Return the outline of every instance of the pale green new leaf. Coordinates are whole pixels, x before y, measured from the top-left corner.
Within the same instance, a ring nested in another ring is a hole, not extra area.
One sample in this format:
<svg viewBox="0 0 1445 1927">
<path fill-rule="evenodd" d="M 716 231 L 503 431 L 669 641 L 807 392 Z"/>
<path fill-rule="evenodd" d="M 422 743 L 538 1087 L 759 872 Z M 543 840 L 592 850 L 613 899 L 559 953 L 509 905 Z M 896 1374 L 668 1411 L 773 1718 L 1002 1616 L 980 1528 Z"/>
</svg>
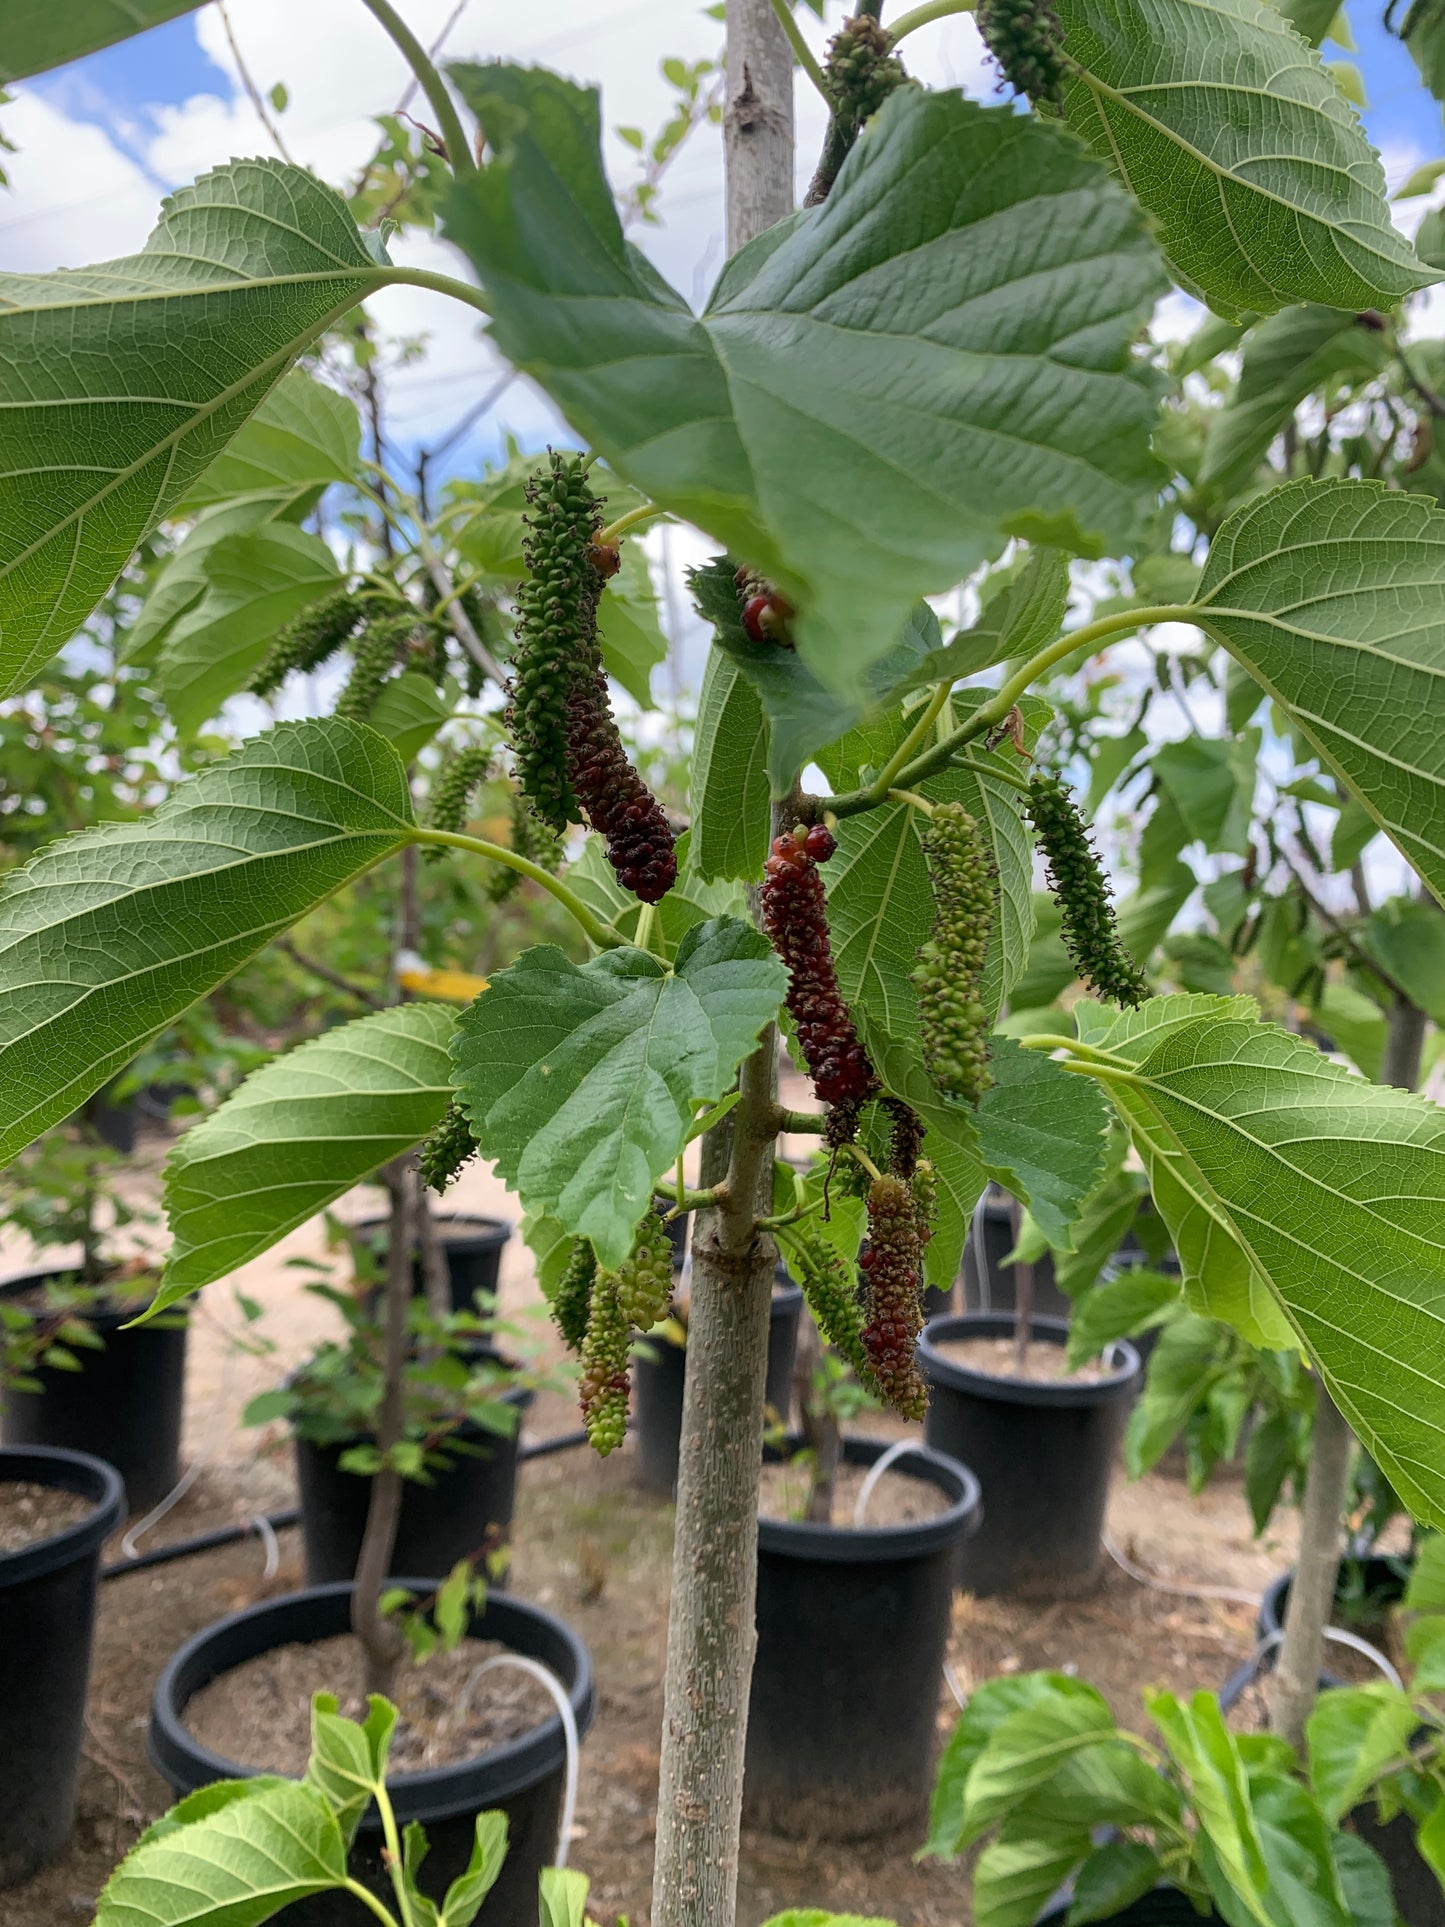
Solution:
<svg viewBox="0 0 1445 1927">
<path fill-rule="evenodd" d="M 76 59 L 194 9 L 200 0 L 62 0 L 7 0 L 0 22 L 0 84 L 7 84 Z"/>
<path fill-rule="evenodd" d="M 737 663 L 718 648 L 709 650 L 695 728 L 690 787 L 695 858 L 700 875 L 707 878 L 758 880 L 768 853 L 770 832 L 766 726 L 759 697 Z"/>
<path fill-rule="evenodd" d="M 598 634 L 605 670 L 644 708 L 651 707 L 651 669 L 666 659 L 668 645 L 659 623 L 656 598 L 644 550 L 637 541 L 623 541 L 621 570 L 607 582 L 598 607 Z"/>
<path fill-rule="evenodd" d="M 303 170 L 271 160 L 236 161 L 169 197 L 156 230 L 138 255 L 86 269 L 0 276 L 0 408 L 6 412 L 5 458 L 0 464 L 0 696 L 13 692 L 74 633 L 143 535 L 182 499 L 312 338 L 390 273 L 373 258 L 340 197 Z"/>
<path fill-rule="evenodd" d="M 603 1266 L 620 1265 L 658 1182 L 686 1145 L 694 1108 L 722 1097 L 738 1064 L 776 1012 L 784 987 L 784 970 L 761 935 L 738 920 L 720 917 L 686 932 L 671 972 L 643 951 L 614 949 L 577 968 L 554 946 L 538 946 L 491 979 L 489 990 L 461 1014 L 452 1048 L 459 1097 L 478 1143 L 529 1212 L 546 1211 L 572 1233 L 589 1237 Z"/>
<path fill-rule="evenodd" d="M 1289 1033 L 1256 1023 L 1207 1016 L 1174 1028 L 1160 1027 L 1151 1049 L 1106 1040 L 1107 1049 L 1136 1060 L 1134 1070 L 1105 1080 L 1149 1166 L 1156 1199 L 1189 1273 L 1203 1224 L 1216 1225 L 1300 1336 L 1356 1433 L 1418 1518 L 1435 1523 L 1445 1517 L 1445 1487 L 1440 1442 L 1445 1433 L 1445 1381 L 1439 1336 L 1445 1291 L 1445 1111 L 1407 1092 L 1365 1082 Z"/>
<path fill-rule="evenodd" d="M 345 1843 L 336 1819 L 320 1793 L 303 1783 L 275 1779 L 239 1783 L 245 1790 L 183 1825 L 157 1828 L 137 1845 L 109 1880 L 98 1901 L 94 1927 L 256 1927 L 305 1897 L 340 1888 L 347 1876 Z"/>
<path fill-rule="evenodd" d="M 1278 1927 L 1268 1911 L 1266 1894 L 1268 1878 L 1263 1849 L 1252 1812 L 1248 1781 L 1237 1741 L 1224 1724 L 1215 1697 L 1201 1690 L 1185 1706 L 1167 1691 L 1145 1694 L 1146 1707 L 1187 1783 L 1202 1835 L 1222 1865 L 1240 1909 L 1262 1927 Z"/>
<path fill-rule="evenodd" d="M 271 522 L 286 519 L 294 501 L 286 494 L 249 496 L 202 512 L 175 550 L 158 569 L 141 611 L 123 640 L 123 661 L 134 662 L 151 659 L 176 620 L 199 602 L 207 588 L 210 551 L 228 536 L 250 533 Z"/>
<path fill-rule="evenodd" d="M 1231 487 L 1247 479 L 1306 396 L 1329 381 L 1345 378 L 1357 378 L 1381 371 L 1388 359 L 1387 337 L 1378 326 L 1367 326 L 1358 315 L 1319 305 L 1292 306 L 1262 321 L 1247 337 L 1238 384 L 1226 407 L 1210 416 L 1199 481 Z"/>
<path fill-rule="evenodd" d="M 1181 283 L 1229 319 L 1308 301 L 1343 309 L 1391 308 L 1406 294 L 1437 279 L 1389 222 L 1383 170 L 1358 121 L 1319 59 L 1275 8 L 1259 0 L 1059 0 L 1072 77 L 1065 89 L 1065 116 L 1156 218 L 1161 242 Z"/>
<path fill-rule="evenodd" d="M 448 678 L 439 689 L 429 676 L 409 669 L 385 683 L 367 719 L 371 726 L 393 743 L 403 763 L 409 765 L 453 715 L 461 692 L 454 681 Z"/>
<path fill-rule="evenodd" d="M 1161 286 L 1156 252 L 1132 205 L 1059 129 L 946 92 L 897 91 L 850 155 L 826 202 L 762 236 L 727 265 L 701 319 L 626 244 L 600 161 L 598 98 L 550 75 L 498 66 L 452 70 L 491 140 L 492 160 L 450 193 L 445 227 L 479 269 L 500 350 L 544 387 L 581 435 L 627 480 L 768 574 L 799 609 L 798 648 L 820 681 L 848 693 L 891 645 L 917 596 L 954 585 L 1016 534 L 1093 552 L 1122 552 L 1161 476 L 1148 448 L 1154 394 L 1129 345 Z"/>
<path fill-rule="evenodd" d="M 413 817 L 404 771 L 391 745 L 367 727 L 335 720 L 280 725 L 192 778 L 148 820 L 102 826 L 51 844 L 0 885 L 0 1163 L 67 1115 L 122 1068 L 152 1037 L 307 911 L 406 842 Z"/>
<path fill-rule="evenodd" d="M 204 564 L 206 588 L 201 598 L 177 618 L 162 644 L 157 665 L 157 686 L 179 730 L 191 734 L 212 718 L 225 700 L 242 689 L 264 660 L 278 631 L 309 604 L 334 593 L 343 580 L 329 547 L 318 537 L 287 522 L 273 521 L 252 531 L 224 536 L 208 549 Z"/>
<path fill-rule="evenodd" d="M 544 1867 L 539 1877 L 539 1927 L 584 1927 L 585 1909 L 589 1886 L 588 1878 L 580 1870 L 554 1867 Z"/>
<path fill-rule="evenodd" d="M 907 689 L 926 681 L 963 680 L 1013 658 L 1031 655 L 1058 637 L 1066 615 L 1070 585 L 1068 556 L 1058 549 L 1040 546 L 1029 548 L 1019 561 L 1005 570 L 991 573 L 983 585 L 981 610 L 977 621 L 925 658 L 902 686 Z"/>
<path fill-rule="evenodd" d="M 1306 1730 L 1310 1778 L 1327 1818 L 1335 1823 L 1362 1798 L 1379 1771 L 1404 1757 L 1419 1720 L 1407 1694 L 1383 1680 L 1358 1687 L 1333 1688 L 1320 1694 L 1308 1719 Z"/>
<path fill-rule="evenodd" d="M 1025 1200 L 1040 1231 L 1056 1248 L 1073 1249 L 1073 1223 L 1103 1174 L 1110 1110 L 1091 1079 L 1072 1074 L 1050 1059 L 1003 1036 L 993 1038 L 989 1057 L 993 1081 L 974 1113 L 981 1157 L 991 1176 L 1014 1195 Z"/>
<path fill-rule="evenodd" d="M 1090 1852 L 1093 1844 L 1089 1829 L 1067 1819 L 1056 1819 L 1048 1813 L 1046 1797 L 1036 1805 L 1009 1817 L 980 1855 L 974 1871 L 972 1918 L 973 1927 L 1033 1927 L 1051 1898 Z"/>
<path fill-rule="evenodd" d="M 247 1262 L 433 1130 L 452 1095 L 452 1070 L 448 1047 L 457 1016 L 448 1006 L 413 1001 L 331 1029 L 255 1071 L 224 1104 L 180 1137 L 166 1162 L 165 1205 L 173 1237 L 157 1309 Z"/>
<path fill-rule="evenodd" d="M 349 1848 L 368 1804 L 385 1782 L 386 1762 L 397 1718 L 396 1708 L 379 1695 L 370 1695 L 364 1724 L 339 1716 L 336 1697 L 318 1692 L 312 1703 L 312 1749 L 304 1783 L 321 1795 L 336 1818 L 344 1841 Z"/>
<path fill-rule="evenodd" d="M 921 841 L 927 819 L 905 803 L 891 803 L 841 819 L 837 826 L 838 851 L 823 870 L 834 954 L 843 995 L 851 1007 L 864 1009 L 872 1022 L 917 1051 L 917 996 L 910 979 L 932 927 L 933 903 Z M 980 824 L 998 873 L 998 912 L 985 963 L 981 1000 L 992 1018 L 1025 965 L 1033 932 L 1033 840 L 1023 819 L 1021 794 L 1012 784 L 959 767 L 923 781 L 919 790 L 930 801 L 960 801 Z M 976 744 L 970 755 L 981 768 L 995 767 L 1004 775 L 1016 773 L 1018 757 L 1010 744 L 989 753 Z M 914 718 L 890 715 L 884 722 L 874 749 L 880 763 L 892 750 Z M 971 689 L 955 696 L 956 715 L 962 721 L 990 692 Z M 1035 738 L 1046 706 L 1026 699 L 1024 710 L 1029 740 Z"/>
<path fill-rule="evenodd" d="M 281 494 L 307 507 L 327 485 L 354 480 L 360 448 L 360 420 L 354 402 L 300 369 L 293 369 L 264 400 L 224 451 L 199 477 L 175 512 L 185 514 L 243 496 Z"/>
<path fill-rule="evenodd" d="M 1001 1816 L 1051 1779 L 1073 1754 L 1115 1733 L 1115 1719 L 1102 1695 L 1082 1681 L 1071 1681 L 1067 1691 L 1060 1687 L 1040 1703 L 1011 1712 L 992 1733 L 969 1774 L 965 1793 L 967 1820 L 958 1844 L 963 1847 L 975 1840 Z"/>
<path fill-rule="evenodd" d="M 1445 682 L 1445 513 L 1423 497 L 1362 480 L 1290 483 L 1259 498 L 1230 516 L 1214 539 L 1200 586 L 1195 619 L 1260 682 L 1439 896 L 1445 897 L 1445 734 L 1437 725 Z"/>
<path fill-rule="evenodd" d="M 448 1886 L 440 1913 L 441 1927 L 469 1927 L 501 1872 L 508 1845 L 508 1817 L 504 1811 L 492 1810 L 477 1815 L 472 1851 L 467 1867 Z"/>
</svg>

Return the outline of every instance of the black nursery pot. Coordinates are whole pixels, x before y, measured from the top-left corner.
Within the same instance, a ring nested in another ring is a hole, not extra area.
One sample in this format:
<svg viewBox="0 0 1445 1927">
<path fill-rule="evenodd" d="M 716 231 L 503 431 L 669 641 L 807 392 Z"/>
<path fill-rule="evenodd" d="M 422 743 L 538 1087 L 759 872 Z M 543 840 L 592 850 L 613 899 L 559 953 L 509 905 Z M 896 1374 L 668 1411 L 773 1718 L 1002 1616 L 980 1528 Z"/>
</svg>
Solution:
<svg viewBox="0 0 1445 1927">
<path fill-rule="evenodd" d="M 1140 1370 L 1137 1352 L 1124 1340 L 1110 1347 L 1110 1370 L 1096 1381 L 1032 1382 L 991 1377 L 946 1358 L 937 1346 L 953 1339 L 1012 1337 L 1014 1320 L 1009 1315 L 973 1313 L 931 1321 L 919 1341 L 919 1361 L 931 1391 L 924 1436 L 929 1446 L 973 1468 L 981 1486 L 985 1510 L 982 1528 L 961 1550 L 958 1584 L 979 1596 L 1011 1592 L 1057 1597 L 1085 1592 L 1095 1583 L 1102 1558 L 1101 1538 L 1110 1478 Z M 1040 1318 L 1031 1323 L 1032 1342 L 1063 1346 L 1068 1340 L 1064 1323 Z"/>
<path fill-rule="evenodd" d="M 936 1749 L 938 1709 L 958 1548 L 978 1527 L 981 1510 L 978 1482 L 967 1468 L 930 1450 L 902 1454 L 889 1471 L 927 1483 L 945 1494 L 948 1508 L 934 1518 L 907 1524 L 858 1528 L 762 1519 L 759 1525 L 756 1652 L 746 1743 L 743 1815 L 747 1824 L 794 1837 L 865 1838 L 921 1824 L 926 1814 Z M 885 1441 L 850 1439 L 843 1444 L 847 1463 L 870 1465 L 888 1448 Z"/>
<path fill-rule="evenodd" d="M 148 1511 L 176 1485 L 179 1466 L 188 1328 L 181 1314 L 168 1315 L 167 1323 L 123 1330 L 138 1308 L 110 1309 L 102 1305 L 79 1314 L 104 1341 L 104 1349 L 79 1350 L 80 1372 L 41 1367 L 37 1374 L 44 1391 L 7 1393 L 0 1425 L 0 1437 L 6 1445 L 34 1444 L 93 1454 L 114 1465 L 123 1479 L 129 1503 L 138 1512 Z M 73 1279 L 73 1270 L 49 1269 L 6 1280 L 0 1287 L 0 1298 L 14 1299 L 53 1282 Z"/>
<path fill-rule="evenodd" d="M 124 1516 L 125 1497 L 121 1479 L 111 1464 L 80 1453 L 35 1447 L 0 1449 L 0 1482 L 30 1482 L 79 1494 L 93 1504 L 88 1516 L 52 1537 L 0 1556 L 0 1889 L 23 1881 L 60 1851 L 72 1830 L 102 1544 Z"/>
<path fill-rule="evenodd" d="M 1121 1927 L 1197 1927 L 1200 1921 L 1218 1918 L 1212 1908 L 1202 1915 L 1187 1896 L 1176 1890 L 1159 1888 L 1107 1918 Z M 1069 1911 L 1069 1902 L 1063 1901 L 1040 1916 L 1036 1927 L 1064 1927 Z"/>
<path fill-rule="evenodd" d="M 483 1927 L 536 1927 L 538 1873 L 555 1858 L 567 1757 L 561 1720 L 555 1713 L 537 1729 L 475 1760 L 393 1777 L 387 1782 L 400 1829 L 417 1820 L 425 1829 L 431 1848 L 418 1879 L 421 1889 L 438 1901 L 470 1858 L 476 1814 L 492 1808 L 507 1812 L 509 1844 L 505 1864 L 478 1917 Z M 349 1631 L 350 1583 L 316 1588 L 252 1606 L 205 1629 L 173 1655 L 157 1682 L 148 1734 L 148 1752 L 179 1798 L 219 1780 L 252 1776 L 263 1769 L 228 1760 L 201 1745 L 183 1724 L 187 1703 L 208 1681 L 250 1659 L 288 1644 L 323 1640 Z M 586 1646 L 563 1622 L 534 1605 L 493 1594 L 472 1621 L 469 1633 L 541 1662 L 556 1674 L 568 1695 L 581 1735 L 589 1728 L 596 1706 L 591 1664 Z M 364 1817 L 350 1859 L 350 1873 L 383 1899 L 395 1900 L 383 1863 L 380 1819 L 372 1806 Z M 346 1893 L 311 1897 L 286 1911 L 287 1927 L 357 1927 L 361 1904 Z M 426 1579 L 403 1579 L 396 1582 L 426 1592 Z"/>
<path fill-rule="evenodd" d="M 1007 1197 L 991 1188 L 980 1203 L 981 1225 L 972 1225 L 965 1239 L 962 1266 L 964 1312 L 1012 1312 L 1015 1305 L 1016 1267 L 1002 1263 L 1015 1244 L 1011 1207 Z M 1073 1303 L 1055 1282 L 1052 1252 L 1045 1251 L 1034 1265 L 1034 1312 L 1038 1316 L 1069 1320 Z M 980 1270 L 977 1245 L 982 1244 L 984 1264 Z M 926 1315 L 933 1316 L 931 1306 L 926 1306 Z"/>
<path fill-rule="evenodd" d="M 687 1349 L 660 1337 L 646 1340 L 646 1355 L 635 1354 L 632 1364 L 633 1399 L 638 1447 L 637 1478 L 643 1490 L 671 1498 L 678 1476 Z M 773 1289 L 769 1334 L 765 1401 L 778 1413 L 785 1415 L 791 1407 L 793 1370 L 803 1293 L 779 1266 L 779 1282 Z"/>
<path fill-rule="evenodd" d="M 512 1227 L 508 1222 L 482 1216 L 459 1215 L 436 1218 L 436 1232 L 446 1258 L 453 1311 L 474 1311 L 477 1292 L 482 1292 L 485 1302 L 496 1299 L 502 1253 L 510 1238 Z M 385 1263 L 389 1219 L 382 1217 L 360 1221 L 349 1228 Z M 413 1294 L 425 1295 L 425 1279 L 419 1248 L 413 1255 Z"/>
<path fill-rule="evenodd" d="M 517 1412 L 518 1428 L 506 1438 L 469 1422 L 452 1434 L 466 1448 L 433 1472 L 431 1484 L 405 1481 L 393 1564 L 402 1571 L 443 1579 L 460 1560 L 490 1552 L 507 1541 L 514 1508 L 521 1415 L 532 1404 L 533 1392 L 514 1387 L 499 1396 Z M 301 1504 L 307 1584 L 314 1587 L 349 1579 L 356 1571 L 372 1489 L 372 1479 L 340 1468 L 340 1456 L 360 1439 L 324 1446 L 297 1436 L 293 1440 Z"/>
</svg>

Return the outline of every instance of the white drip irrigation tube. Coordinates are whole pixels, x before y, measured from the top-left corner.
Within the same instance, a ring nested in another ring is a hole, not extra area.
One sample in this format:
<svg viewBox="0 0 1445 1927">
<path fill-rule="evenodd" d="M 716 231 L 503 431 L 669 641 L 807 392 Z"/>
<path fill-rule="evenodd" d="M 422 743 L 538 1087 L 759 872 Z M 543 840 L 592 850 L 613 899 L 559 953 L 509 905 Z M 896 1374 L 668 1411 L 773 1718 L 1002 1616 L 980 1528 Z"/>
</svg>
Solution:
<svg viewBox="0 0 1445 1927">
<path fill-rule="evenodd" d="M 867 1504 L 883 1475 L 905 1454 L 924 1451 L 928 1448 L 915 1441 L 904 1438 L 889 1446 L 871 1467 L 864 1479 L 855 1502 L 853 1524 L 855 1528 L 863 1528 Z"/>
<path fill-rule="evenodd" d="M 1365 1639 L 1345 1629 L 1326 1626 L 1323 1630 L 1324 1640 L 1344 1646 L 1368 1659 L 1384 1676 L 1393 1687 L 1403 1690 L 1403 1680 L 1387 1656 Z M 1255 1650 L 1255 1670 L 1257 1676 L 1260 1661 L 1283 1642 L 1285 1635 L 1283 1627 L 1271 1631 L 1261 1639 Z"/>
<path fill-rule="evenodd" d="M 537 1680 L 548 1692 L 556 1705 L 563 1727 L 566 1749 L 566 1782 L 559 1827 L 559 1836 L 553 1864 L 565 1868 L 575 1815 L 580 1763 L 580 1742 L 575 1715 L 567 1691 L 553 1672 L 536 1660 L 516 1654 L 498 1654 L 479 1664 L 467 1678 L 458 1697 L 449 1724 L 456 1725 L 464 1721 L 469 1711 L 474 1688 L 484 1675 L 495 1668 L 509 1667 L 524 1671 Z"/>
<path fill-rule="evenodd" d="M 139 1556 L 138 1541 L 164 1518 L 181 1500 L 195 1482 L 204 1466 L 204 1453 L 190 1464 L 169 1492 L 145 1515 L 127 1531 L 121 1542 L 121 1553 L 124 1558 L 133 1559 Z"/>
</svg>

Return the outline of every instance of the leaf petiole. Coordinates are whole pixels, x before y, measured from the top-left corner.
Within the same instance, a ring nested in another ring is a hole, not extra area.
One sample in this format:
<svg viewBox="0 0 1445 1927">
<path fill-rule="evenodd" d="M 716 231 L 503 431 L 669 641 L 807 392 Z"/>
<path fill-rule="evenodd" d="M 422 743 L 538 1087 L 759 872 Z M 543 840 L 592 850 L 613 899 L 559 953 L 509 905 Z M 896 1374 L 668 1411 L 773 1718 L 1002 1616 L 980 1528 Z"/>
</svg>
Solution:
<svg viewBox="0 0 1445 1927">
<path fill-rule="evenodd" d="M 601 921 L 564 882 L 519 853 L 488 841 L 461 833 L 423 827 L 412 827 L 407 832 L 407 841 L 463 849 L 514 869 L 542 887 L 569 911 L 590 941 L 599 949 L 627 947 L 629 940 L 612 925 Z"/>
<path fill-rule="evenodd" d="M 599 545 L 614 545 L 621 535 L 649 520 L 669 514 L 668 510 L 656 504 L 648 502 L 630 511 L 602 529 L 596 539 Z"/>
<path fill-rule="evenodd" d="M 800 65 L 822 97 L 831 108 L 833 102 L 822 69 L 798 26 L 789 0 L 772 0 L 773 9 Z"/>
<path fill-rule="evenodd" d="M 915 792 L 894 788 L 887 793 L 887 800 L 906 804 L 929 818 L 933 816 L 935 806 L 925 798 Z"/>
<path fill-rule="evenodd" d="M 342 1890 L 348 1892 L 364 1904 L 385 1927 L 398 1927 L 398 1922 L 392 1912 L 368 1890 L 353 1878 L 348 1876 L 343 1883 Z"/>
<path fill-rule="evenodd" d="M 937 20 L 962 13 L 975 11 L 976 0 L 923 0 L 923 2 L 900 17 L 890 31 L 891 44 L 895 46 L 912 32 Z"/>
</svg>

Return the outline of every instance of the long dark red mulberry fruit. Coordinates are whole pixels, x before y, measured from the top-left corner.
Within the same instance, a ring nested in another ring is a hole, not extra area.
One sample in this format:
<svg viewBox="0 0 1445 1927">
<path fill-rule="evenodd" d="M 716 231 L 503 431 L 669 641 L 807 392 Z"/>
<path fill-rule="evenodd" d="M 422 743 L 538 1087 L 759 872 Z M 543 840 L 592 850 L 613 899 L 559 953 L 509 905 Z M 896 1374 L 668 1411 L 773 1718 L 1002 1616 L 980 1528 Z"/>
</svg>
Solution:
<svg viewBox="0 0 1445 1927">
<path fill-rule="evenodd" d="M 826 1104 L 853 1108 L 878 1089 L 878 1080 L 839 988 L 827 925 L 824 890 L 817 866 L 836 850 L 836 841 L 824 825 L 815 825 L 775 839 L 767 862 L 759 899 L 764 930 L 788 969 L 787 1007 L 795 1025 L 800 1049 L 818 1097 Z"/>
<path fill-rule="evenodd" d="M 876 1389 L 892 1408 L 906 1419 L 922 1419 L 927 1407 L 927 1390 L 916 1361 L 916 1341 L 921 1328 L 921 1256 L 915 1199 L 909 1184 L 889 1174 L 874 1180 L 868 1196 L 868 1243 L 859 1260 L 867 1286 L 867 1321 L 860 1337 Z"/>
<path fill-rule="evenodd" d="M 662 808 L 628 758 L 612 715 L 606 678 L 600 668 L 574 682 L 567 701 L 567 772 L 584 820 L 607 839 L 606 854 L 621 883 L 643 902 L 658 902 L 676 882 L 677 864 L 672 832 Z"/>
<path fill-rule="evenodd" d="M 1030 779 L 1027 809 L 1047 861 L 1049 886 L 1061 912 L 1061 936 L 1079 975 L 1103 998 L 1131 1009 L 1151 996 L 1147 978 L 1119 939 L 1109 888 L 1085 819 L 1060 777 L 1037 774 Z"/>
</svg>

